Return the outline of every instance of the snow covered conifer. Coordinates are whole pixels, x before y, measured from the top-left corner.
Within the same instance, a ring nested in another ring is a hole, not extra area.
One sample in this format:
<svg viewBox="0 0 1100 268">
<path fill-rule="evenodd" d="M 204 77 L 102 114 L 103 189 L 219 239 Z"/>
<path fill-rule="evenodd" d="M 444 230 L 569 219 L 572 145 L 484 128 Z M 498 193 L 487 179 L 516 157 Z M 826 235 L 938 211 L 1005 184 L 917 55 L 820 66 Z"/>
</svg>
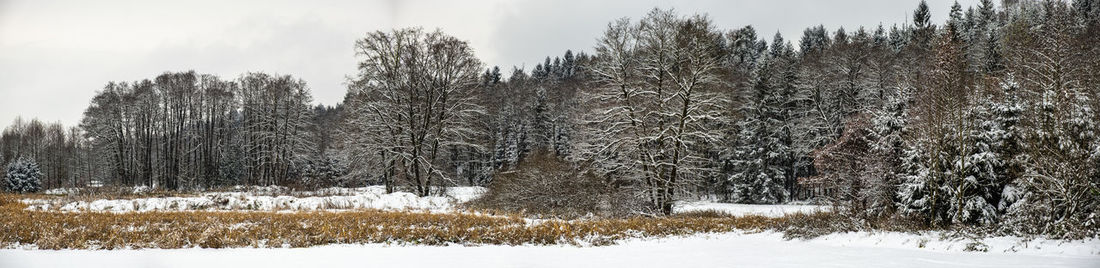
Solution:
<svg viewBox="0 0 1100 268">
<path fill-rule="evenodd" d="M 347 164 L 339 159 L 329 156 L 319 156 L 314 158 L 308 159 L 302 165 L 301 169 L 302 182 L 303 186 L 314 188 L 318 188 L 328 186 L 346 186 L 344 182 L 338 181 L 340 177 L 347 174 Z"/>
<path fill-rule="evenodd" d="M 910 87 L 901 87 L 894 95 L 887 97 L 882 109 L 875 112 L 871 120 L 871 134 L 874 141 L 870 145 L 870 153 L 874 156 L 867 162 L 869 175 L 875 180 L 870 187 L 870 207 L 877 211 L 867 211 L 873 214 L 888 212 L 890 208 L 894 208 L 897 201 L 897 193 L 903 174 L 901 159 L 906 151 L 904 138 L 908 118 L 907 105 L 910 99 Z"/>
<path fill-rule="evenodd" d="M 779 129 L 777 99 L 769 83 L 771 79 L 770 67 L 772 58 L 765 56 L 753 76 L 753 85 L 740 110 L 744 118 L 738 122 L 738 142 L 734 149 L 731 164 L 733 172 L 728 180 L 735 198 L 737 202 L 771 204 L 787 201 L 789 194 L 783 183 L 787 180 L 783 164 L 790 150 L 777 134 L 781 133 Z"/>
<path fill-rule="evenodd" d="M 1024 105 L 1019 95 L 1019 86 L 1013 79 L 1011 74 L 1002 81 L 1001 86 L 1003 93 L 1002 99 L 994 104 L 992 111 L 996 125 L 999 130 L 999 136 L 996 137 L 995 148 L 996 153 L 1002 162 L 1000 167 L 995 170 L 997 174 L 997 182 L 1004 186 L 998 198 L 998 208 L 1002 214 L 1007 211 L 1009 207 L 1017 201 L 1018 195 L 1015 180 L 1023 175 L 1028 156 L 1024 152 L 1022 145 L 1022 139 L 1021 117 L 1024 111 Z"/>
<path fill-rule="evenodd" d="M 37 192 L 41 190 L 41 180 L 42 174 L 37 163 L 32 160 L 24 158 L 20 158 L 9 164 L 4 182 L 4 187 L 7 191 L 20 193 Z"/>
<path fill-rule="evenodd" d="M 915 26 L 919 28 L 924 28 L 930 26 L 930 13 L 929 8 L 926 2 L 922 0 L 919 4 L 917 9 L 913 12 L 913 21 Z"/>
<path fill-rule="evenodd" d="M 956 159 L 953 172 L 961 175 L 950 177 L 952 181 L 948 194 L 952 198 L 948 213 L 953 223 L 972 223 L 993 224 L 997 218 L 996 206 L 1004 185 L 997 181 L 997 170 L 1001 168 L 1002 161 L 993 149 L 1000 131 L 995 122 L 989 120 L 991 116 L 989 110 L 992 102 L 986 97 L 983 101 L 971 106 L 968 112 L 970 124 L 959 143 L 967 145 L 959 148 L 965 148 L 960 159 Z"/>
<path fill-rule="evenodd" d="M 939 202 L 930 193 L 932 188 L 936 186 L 934 183 L 930 183 L 933 171 L 928 165 L 927 154 L 920 145 L 916 144 L 916 141 L 909 141 L 902 154 L 900 163 L 902 172 L 899 176 L 902 182 L 898 190 L 898 208 L 901 213 L 905 215 L 917 215 L 929 213 L 934 205 Z"/>
</svg>

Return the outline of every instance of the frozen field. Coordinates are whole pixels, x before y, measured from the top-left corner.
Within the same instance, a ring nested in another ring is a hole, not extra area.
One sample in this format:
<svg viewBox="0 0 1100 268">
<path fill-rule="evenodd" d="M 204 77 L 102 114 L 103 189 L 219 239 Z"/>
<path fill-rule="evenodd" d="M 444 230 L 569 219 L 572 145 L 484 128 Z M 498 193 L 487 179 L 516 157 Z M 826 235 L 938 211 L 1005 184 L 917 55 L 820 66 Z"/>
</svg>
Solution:
<svg viewBox="0 0 1100 268">
<path fill-rule="evenodd" d="M 478 198 L 486 189 L 481 187 L 447 187 L 444 195 L 422 197 L 406 192 L 397 192 L 386 194 L 384 187 L 378 186 L 356 188 L 328 188 L 315 191 L 297 192 L 290 193 L 285 189 L 266 187 L 241 187 L 239 191 L 203 193 L 194 197 L 160 197 L 125 199 L 105 199 L 86 201 L 66 201 L 62 199 L 47 200 L 41 199 L 26 199 L 22 201 L 28 205 L 28 210 L 54 210 L 70 212 L 90 211 L 123 213 L 128 212 L 162 211 L 217 210 L 298 211 L 327 210 L 375 209 L 393 211 L 423 211 L 444 212 L 453 210 L 456 204 Z M 702 201 L 678 202 L 674 208 L 675 212 L 686 212 L 708 210 L 723 211 L 735 216 L 754 215 L 777 217 L 796 212 L 807 213 L 827 210 L 828 206 L 800 205 L 756 205 L 723 203 Z M 48 194 L 64 195 L 73 191 L 68 189 L 51 189 Z"/>
<path fill-rule="evenodd" d="M 1070 241 L 997 237 L 980 239 L 943 238 L 941 233 L 933 232 L 923 234 L 868 232 L 833 234 L 810 240 L 785 240 L 782 234 L 773 232 L 753 233 L 702 234 L 683 237 L 630 239 L 605 247 L 545 246 L 454 245 L 441 247 L 415 245 L 341 244 L 304 248 L 276 248 L 96 250 L 32 250 L 33 245 L 0 250 L 0 267 L 220 267 L 235 266 L 258 267 L 556 267 L 1066 267 L 1100 267 L 1100 240 Z M 456 205 L 478 197 L 485 189 L 477 187 L 449 187 L 445 195 L 422 197 L 403 192 L 385 194 L 382 187 L 331 188 L 310 192 L 288 192 L 284 190 L 251 189 L 206 193 L 191 197 L 112 199 L 77 201 L 30 199 L 24 200 L 30 210 L 133 212 L 150 211 L 223 210 L 254 210 L 273 211 L 371 209 L 402 211 L 453 211 Z M 748 205 L 698 201 L 676 203 L 675 212 L 715 210 L 740 216 L 753 215 L 776 217 L 791 213 L 810 213 L 830 209 L 825 206 L 799 205 Z"/>
<path fill-rule="evenodd" d="M 547 246 L 450 246 L 446 247 L 367 245 L 337 245 L 292 249 L 197 249 L 97 251 L 79 250 L 46 251 L 13 249 L 0 250 L 0 267 L 407 267 L 709 267 L 1064 267 L 1100 267 L 1100 240 L 1079 241 L 1066 244 L 1059 241 L 1031 241 L 1025 249 L 1017 238 L 996 238 L 983 240 L 990 252 L 966 252 L 962 250 L 969 241 L 938 241 L 935 235 L 920 235 L 889 233 L 860 233 L 836 234 L 808 241 L 784 240 L 781 234 L 766 232 L 753 234 L 727 233 L 674 238 L 629 240 L 614 246 L 597 247 Z M 917 247 L 922 241 L 927 241 L 924 248 Z"/>
<path fill-rule="evenodd" d="M 674 212 L 686 212 L 712 210 L 725 212 L 735 216 L 756 215 L 770 217 L 778 217 L 792 213 L 810 213 L 824 211 L 828 210 L 828 206 L 804 205 L 763 205 L 741 204 L 722 203 L 701 201 L 695 201 L 693 202 L 679 202 L 674 207 Z"/>
<path fill-rule="evenodd" d="M 385 188 L 380 186 L 358 188 L 331 188 L 307 192 L 297 192 L 287 195 L 263 187 L 238 191 L 205 193 L 194 197 L 160 197 L 125 199 L 106 199 L 87 201 L 66 201 L 62 199 L 49 200 L 39 199 L 26 199 L 22 201 L 28 205 L 28 210 L 55 210 L 71 212 L 89 211 L 96 212 L 113 212 L 117 213 L 155 211 L 224 210 L 251 210 L 268 211 L 291 210 L 301 211 L 322 210 L 375 209 L 394 211 L 451 211 L 455 204 L 473 199 L 483 193 L 484 187 L 449 187 L 444 195 L 422 197 L 406 192 L 385 193 Z M 66 191 L 53 191 L 62 194 Z"/>
</svg>

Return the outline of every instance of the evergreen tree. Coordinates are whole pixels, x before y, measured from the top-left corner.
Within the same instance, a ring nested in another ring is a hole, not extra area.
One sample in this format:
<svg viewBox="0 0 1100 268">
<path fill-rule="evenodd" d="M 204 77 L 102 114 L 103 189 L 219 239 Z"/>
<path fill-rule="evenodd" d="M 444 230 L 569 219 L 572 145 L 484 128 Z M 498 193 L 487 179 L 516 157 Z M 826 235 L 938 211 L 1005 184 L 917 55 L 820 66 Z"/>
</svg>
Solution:
<svg viewBox="0 0 1100 268">
<path fill-rule="evenodd" d="M 943 184 L 933 180 L 933 170 L 929 163 L 928 155 L 920 141 L 912 140 L 907 140 L 901 156 L 900 166 L 902 171 L 899 175 L 902 182 L 898 189 L 898 209 L 903 215 L 914 216 L 927 219 L 932 218 L 933 207 L 942 206 L 942 199 L 937 199 L 934 193 L 942 190 Z"/>
<path fill-rule="evenodd" d="M 997 171 L 1002 166 L 1002 161 L 995 152 L 994 144 L 1000 135 L 1000 130 L 989 111 L 992 101 L 986 97 L 983 101 L 971 106 L 968 112 L 972 126 L 965 131 L 959 139 L 960 144 L 969 144 L 969 146 L 959 146 L 967 150 L 960 154 L 963 159 L 955 159 L 952 173 L 960 173 L 960 175 L 950 177 L 952 186 L 946 194 L 951 197 L 949 212 L 952 223 L 974 223 L 991 224 L 997 220 L 996 206 L 999 201 L 998 199 L 1003 190 L 1003 185 L 998 182 Z"/>
<path fill-rule="evenodd" d="M 960 39 L 962 34 L 967 32 L 965 29 L 965 21 L 963 17 L 962 8 L 960 4 L 956 0 L 950 10 L 949 14 L 949 18 L 946 25 L 950 29 L 948 30 L 952 32 L 956 35 L 952 38 Z"/>
<path fill-rule="evenodd" d="M 968 29 L 968 55 L 970 59 L 971 66 L 971 70 L 981 73 L 989 74 L 1000 71 L 1003 67 L 1002 58 L 999 46 L 999 34 L 996 15 L 991 0 L 983 0 L 978 8 L 975 12 L 972 24 Z"/>
<path fill-rule="evenodd" d="M 562 80 L 569 80 L 574 78 L 576 71 L 576 66 L 577 64 L 575 56 L 571 50 L 567 50 L 563 57 L 561 69 L 562 69 Z"/>
<path fill-rule="evenodd" d="M 929 8 L 926 1 L 922 0 L 919 4 L 917 9 L 914 11 L 912 19 L 915 27 L 920 28 L 927 28 L 932 26 L 930 22 L 930 13 Z"/>
<path fill-rule="evenodd" d="M 785 185 L 788 179 L 786 167 L 782 164 L 787 163 L 789 148 L 782 141 L 779 117 L 779 101 L 770 82 L 773 76 L 771 65 L 774 60 L 769 56 L 762 59 L 758 69 L 754 72 L 752 85 L 740 110 L 743 118 L 737 125 L 740 130 L 738 134 L 738 141 L 732 153 L 731 167 L 734 173 L 729 177 L 728 181 L 735 200 L 742 203 L 769 204 L 784 202 L 789 198 L 790 194 Z"/>
<path fill-rule="evenodd" d="M 25 158 L 19 158 L 7 166 L 7 172 L 5 178 L 4 189 L 10 192 L 22 193 L 37 192 L 41 190 L 41 178 L 43 175 L 39 168 L 38 164 L 33 160 Z"/>
<path fill-rule="evenodd" d="M 547 149 L 546 147 L 550 146 L 553 138 L 553 124 L 547 97 L 547 93 L 545 87 L 539 87 L 535 92 L 535 98 L 531 110 L 533 113 L 531 121 L 530 138 L 531 147 L 535 150 Z"/>
<path fill-rule="evenodd" d="M 948 210 L 952 209 L 951 201 L 958 201 L 959 195 L 951 195 L 952 191 L 958 192 L 958 186 L 963 184 L 965 177 L 961 171 L 967 164 L 966 157 L 972 146 L 966 133 L 970 130 L 970 119 L 966 117 L 970 88 L 965 70 L 966 65 L 961 53 L 959 41 L 949 28 L 937 38 L 937 46 L 935 52 L 935 64 L 930 73 L 932 75 L 924 88 L 917 88 L 915 97 L 920 100 L 913 105 L 912 116 L 918 119 L 915 131 L 909 141 L 910 148 L 906 154 L 920 153 L 924 156 L 907 155 L 903 156 L 903 169 L 907 171 L 903 178 L 903 183 L 899 192 L 900 208 L 903 213 L 917 216 L 934 225 L 949 224 L 951 219 Z M 906 163 L 906 161 L 923 161 L 923 163 Z"/>
<path fill-rule="evenodd" d="M 1019 86 L 1013 79 L 1011 74 L 1001 82 L 1002 96 L 1001 101 L 997 102 L 993 108 L 996 126 L 999 130 L 999 134 L 996 138 L 995 151 L 1002 162 L 1000 166 L 995 169 L 997 183 L 1004 186 L 997 205 L 999 211 L 1003 214 L 1017 201 L 1019 186 L 1015 184 L 1014 180 L 1023 176 L 1028 158 L 1023 149 L 1023 130 L 1020 124 L 1025 107 L 1019 95 Z"/>
<path fill-rule="evenodd" d="M 769 86 L 772 92 L 770 93 L 772 100 L 770 104 L 774 112 L 774 125 L 768 128 L 775 132 L 771 134 L 779 143 L 777 155 L 774 164 L 779 166 L 783 171 L 784 178 L 782 182 L 788 193 L 794 192 L 796 187 L 796 172 L 800 167 L 811 165 L 808 161 L 800 163 L 795 160 L 793 133 L 794 117 L 797 107 L 795 95 L 797 91 L 796 84 L 796 56 L 792 45 L 784 40 L 781 34 L 777 32 L 774 37 L 769 54 L 772 63 L 768 66 L 773 74 Z"/>
<path fill-rule="evenodd" d="M 819 25 L 817 26 L 811 27 L 804 30 L 803 35 L 799 43 L 800 51 L 803 55 L 811 53 L 822 53 L 829 45 L 830 40 L 823 25 Z"/>
<path fill-rule="evenodd" d="M 903 167 L 902 159 L 907 150 L 904 138 L 906 134 L 909 117 L 907 110 L 910 99 L 910 88 L 900 88 L 897 93 L 887 98 L 882 109 L 877 110 L 871 120 L 872 134 L 874 142 L 870 144 L 871 154 L 868 171 L 874 181 L 870 186 L 869 203 L 868 208 L 874 211 L 867 211 L 873 215 L 880 215 L 892 211 L 898 201 L 896 197 L 902 180 L 902 174 L 906 173 Z"/>
</svg>

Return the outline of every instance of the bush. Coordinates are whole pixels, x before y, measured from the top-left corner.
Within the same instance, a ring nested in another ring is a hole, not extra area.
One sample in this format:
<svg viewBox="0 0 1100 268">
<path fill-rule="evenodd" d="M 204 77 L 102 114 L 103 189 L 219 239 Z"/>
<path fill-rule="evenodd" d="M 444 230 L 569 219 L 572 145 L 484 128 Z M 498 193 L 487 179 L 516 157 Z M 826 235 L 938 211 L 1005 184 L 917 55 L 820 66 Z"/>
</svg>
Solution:
<svg viewBox="0 0 1100 268">
<path fill-rule="evenodd" d="M 34 161 L 23 158 L 17 160 L 9 164 L 3 185 L 5 190 L 18 193 L 37 192 L 41 190 L 41 180 L 42 174 L 38 166 Z"/>
<path fill-rule="evenodd" d="M 327 187 L 343 187 L 348 186 L 348 183 L 340 180 L 347 172 L 348 167 L 344 162 L 332 157 L 326 156 L 323 156 L 311 159 L 308 159 L 301 164 L 298 171 L 301 178 L 298 187 L 306 189 L 317 189 Z"/>
<path fill-rule="evenodd" d="M 639 210 L 641 203 L 628 191 L 621 189 L 591 173 L 550 153 L 535 153 L 525 159 L 513 169 L 498 173 L 490 184 L 486 193 L 481 197 L 467 204 L 478 208 L 570 218 L 586 216 L 590 214 L 598 216 L 625 216 Z"/>
</svg>

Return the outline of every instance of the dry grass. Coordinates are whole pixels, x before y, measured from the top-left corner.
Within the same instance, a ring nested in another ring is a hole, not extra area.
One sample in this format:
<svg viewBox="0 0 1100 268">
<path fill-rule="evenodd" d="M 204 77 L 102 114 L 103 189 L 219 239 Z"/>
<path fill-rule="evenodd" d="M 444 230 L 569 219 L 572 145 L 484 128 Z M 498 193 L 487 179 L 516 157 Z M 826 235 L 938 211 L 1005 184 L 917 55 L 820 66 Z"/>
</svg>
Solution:
<svg viewBox="0 0 1100 268">
<path fill-rule="evenodd" d="M 664 217 L 644 217 L 563 221 L 546 221 L 536 224 L 528 224 L 517 214 L 435 213 L 368 211 L 329 212 L 152 212 L 119 214 L 90 212 L 76 213 L 29 211 L 18 200 L 29 196 L 2 194 L 0 198 L 0 248 L 31 244 L 43 249 L 185 248 L 194 247 L 212 248 L 235 247 L 301 247 L 340 243 L 400 243 L 434 245 L 453 244 L 502 244 L 507 245 L 548 244 L 605 245 L 625 238 L 653 237 L 739 230 L 783 229 L 801 224 L 809 217 L 829 217 L 825 216 L 803 215 L 798 217 L 770 218 L 759 216 L 734 217 L 716 212 L 706 212 Z M 813 218 L 814 222 L 827 219 Z"/>
</svg>

